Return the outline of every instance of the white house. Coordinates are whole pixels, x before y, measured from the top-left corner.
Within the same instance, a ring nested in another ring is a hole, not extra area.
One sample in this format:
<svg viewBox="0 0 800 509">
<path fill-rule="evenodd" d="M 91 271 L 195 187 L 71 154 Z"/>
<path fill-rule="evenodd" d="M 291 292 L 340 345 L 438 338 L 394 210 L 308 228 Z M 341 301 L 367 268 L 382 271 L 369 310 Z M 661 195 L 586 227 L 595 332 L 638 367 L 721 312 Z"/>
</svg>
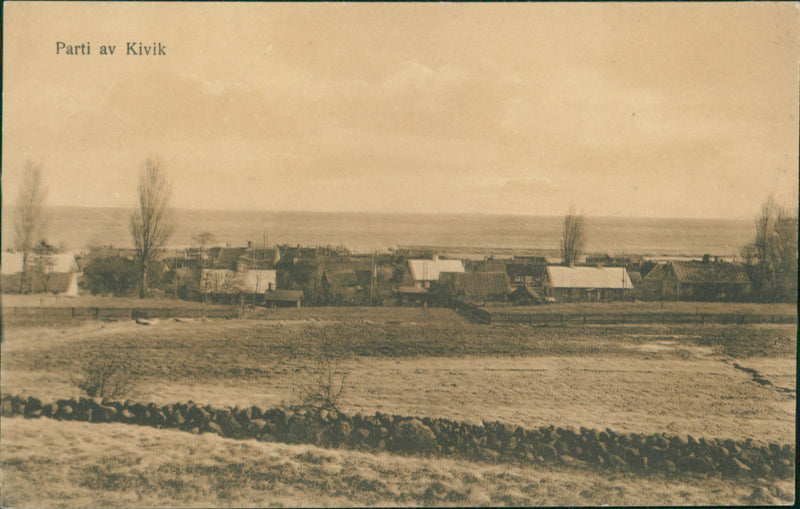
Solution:
<svg viewBox="0 0 800 509">
<path fill-rule="evenodd" d="M 200 287 L 202 293 L 215 294 L 221 293 L 228 294 L 248 293 L 253 294 L 260 294 L 277 289 L 277 270 L 248 270 L 240 272 L 223 269 L 202 269 Z"/>
<path fill-rule="evenodd" d="M 432 260 L 422 259 L 412 259 L 408 260 L 408 268 L 404 276 L 403 283 L 405 287 L 412 286 L 419 288 L 429 288 L 431 281 L 438 281 L 442 273 L 448 273 L 452 272 L 461 273 L 465 272 L 464 266 L 461 260 L 444 260 L 436 258 Z"/>
<path fill-rule="evenodd" d="M 78 292 L 78 285 L 79 269 L 74 254 L 67 253 L 49 254 L 42 258 L 44 262 L 35 268 L 38 263 L 37 255 L 31 255 L 28 262 L 29 270 L 24 280 L 22 279 L 23 267 L 23 254 L 18 252 L 3 252 L 0 261 L 0 271 L 2 275 L 2 291 L 6 293 L 12 292 L 16 293 L 20 291 L 20 283 L 24 293 L 50 293 L 67 296 L 76 296 Z"/>
<path fill-rule="evenodd" d="M 632 290 L 633 286 L 627 271 L 624 267 L 581 267 L 547 266 L 542 285 L 546 296 L 561 301 L 593 301 L 623 299 L 626 291 Z"/>
</svg>

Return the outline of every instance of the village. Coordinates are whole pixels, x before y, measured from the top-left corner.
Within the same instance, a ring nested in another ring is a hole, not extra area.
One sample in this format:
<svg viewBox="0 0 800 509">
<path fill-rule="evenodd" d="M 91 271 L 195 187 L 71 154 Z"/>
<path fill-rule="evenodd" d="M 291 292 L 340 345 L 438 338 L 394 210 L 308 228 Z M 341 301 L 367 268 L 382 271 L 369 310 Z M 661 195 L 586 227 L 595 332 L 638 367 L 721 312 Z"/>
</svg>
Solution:
<svg viewBox="0 0 800 509">
<path fill-rule="evenodd" d="M 649 301 L 746 301 L 752 288 L 747 265 L 730 259 L 708 255 L 693 257 L 584 255 L 575 265 L 563 266 L 557 256 L 507 253 L 496 254 L 470 253 L 466 247 L 443 254 L 423 246 L 398 247 L 380 253 L 354 254 L 344 247 L 266 246 L 250 242 L 245 246 L 206 246 L 162 250 L 151 274 L 155 296 L 192 301 L 270 307 L 333 306 L 415 306 L 442 305 L 451 299 L 473 305 L 533 305 L 568 302 Z M 135 250 L 108 246 L 77 253 L 52 252 L 37 255 L 29 276 L 23 279 L 22 253 L 3 252 L 2 283 L 3 293 L 48 294 L 67 297 L 96 293 L 120 296 L 133 293 L 133 284 L 124 280 L 125 265 L 135 263 Z"/>
</svg>

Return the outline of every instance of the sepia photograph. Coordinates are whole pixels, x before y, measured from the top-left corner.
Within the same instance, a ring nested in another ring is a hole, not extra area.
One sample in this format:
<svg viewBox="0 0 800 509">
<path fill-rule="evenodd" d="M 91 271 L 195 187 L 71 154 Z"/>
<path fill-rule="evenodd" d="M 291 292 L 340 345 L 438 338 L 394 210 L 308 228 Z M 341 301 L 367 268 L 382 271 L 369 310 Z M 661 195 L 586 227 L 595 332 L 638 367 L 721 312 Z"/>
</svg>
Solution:
<svg viewBox="0 0 800 509">
<path fill-rule="evenodd" d="M 0 294 L 0 506 L 12 508 L 267 507 L 793 506 L 796 500 L 800 10 L 796 2 L 394 2 L 2 2 L 2 244 Z"/>
</svg>

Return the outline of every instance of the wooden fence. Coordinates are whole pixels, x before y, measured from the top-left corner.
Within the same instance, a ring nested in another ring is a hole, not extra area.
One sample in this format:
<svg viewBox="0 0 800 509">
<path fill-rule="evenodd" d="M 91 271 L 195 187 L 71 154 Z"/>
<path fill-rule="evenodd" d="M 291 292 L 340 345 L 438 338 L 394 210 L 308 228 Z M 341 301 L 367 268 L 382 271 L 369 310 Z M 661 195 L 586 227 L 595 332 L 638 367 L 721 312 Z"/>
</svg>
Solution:
<svg viewBox="0 0 800 509">
<path fill-rule="evenodd" d="M 532 325 L 563 325 L 602 324 L 738 324 L 762 324 L 766 323 L 785 324 L 792 324 L 797 323 L 797 315 L 722 314 L 718 313 L 699 314 L 695 313 L 611 313 L 607 314 L 575 313 L 508 313 L 496 312 L 491 314 L 490 321 L 496 323 L 518 323 Z"/>
</svg>

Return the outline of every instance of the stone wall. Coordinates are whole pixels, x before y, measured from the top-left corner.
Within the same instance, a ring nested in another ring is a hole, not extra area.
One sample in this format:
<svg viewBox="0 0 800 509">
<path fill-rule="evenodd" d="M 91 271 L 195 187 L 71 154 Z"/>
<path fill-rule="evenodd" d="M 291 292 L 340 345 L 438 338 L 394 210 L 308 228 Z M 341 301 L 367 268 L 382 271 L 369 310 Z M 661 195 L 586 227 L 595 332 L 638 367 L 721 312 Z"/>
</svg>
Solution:
<svg viewBox="0 0 800 509">
<path fill-rule="evenodd" d="M 416 454 L 466 458 L 492 462 L 517 461 L 540 464 L 553 464 L 646 474 L 657 472 L 666 474 L 691 473 L 729 477 L 791 478 L 794 474 L 795 452 L 792 444 L 760 444 L 748 439 L 743 441 L 671 436 L 664 434 L 625 434 L 581 428 L 577 430 L 552 426 L 529 429 L 496 422 L 477 425 L 438 418 L 434 419 L 382 414 L 352 416 L 324 410 L 317 412 L 298 407 L 264 409 L 257 407 L 214 408 L 190 402 L 159 406 L 129 401 L 111 401 L 98 398 L 63 399 L 53 402 L 43 402 L 33 397 L 4 396 L 1 403 L 2 415 L 6 417 L 21 415 L 28 418 L 46 417 L 55 419 L 102 423 L 115 422 L 184 430 L 196 434 L 212 432 L 228 438 L 247 438 L 288 443 L 305 443 L 328 447 L 342 447 L 373 452 L 384 451 L 402 454 Z"/>
</svg>

